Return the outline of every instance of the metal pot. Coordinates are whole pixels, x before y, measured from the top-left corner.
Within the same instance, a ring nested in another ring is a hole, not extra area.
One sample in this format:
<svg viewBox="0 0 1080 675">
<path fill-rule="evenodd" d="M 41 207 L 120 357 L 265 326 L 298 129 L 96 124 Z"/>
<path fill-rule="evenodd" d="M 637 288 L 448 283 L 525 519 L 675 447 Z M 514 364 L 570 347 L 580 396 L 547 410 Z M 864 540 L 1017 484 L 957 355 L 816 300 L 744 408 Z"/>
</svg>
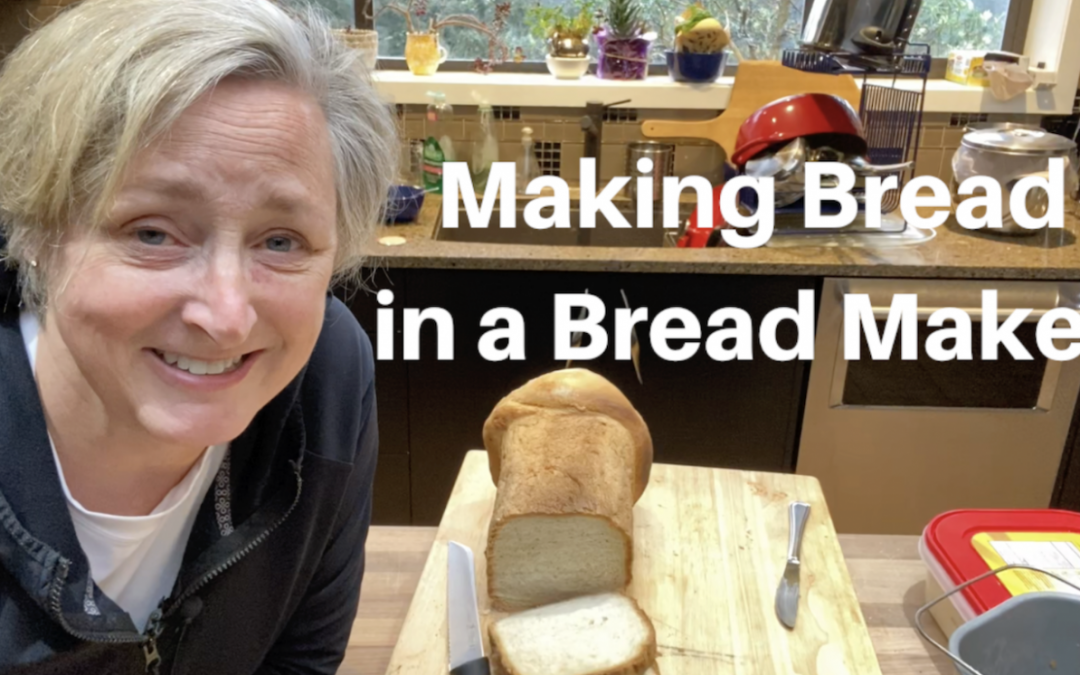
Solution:
<svg viewBox="0 0 1080 675">
<path fill-rule="evenodd" d="M 1040 230 L 1030 230 L 1019 226 L 1010 213 L 1010 192 L 1023 177 L 1044 174 L 1049 170 L 1048 160 L 1057 156 L 1066 160 L 1065 193 L 1070 196 L 1076 189 L 1078 160 L 1076 143 L 1065 137 L 1037 128 L 1011 124 L 1001 124 L 966 132 L 952 161 L 953 175 L 951 183 L 954 202 L 958 203 L 969 197 L 958 195 L 959 185 L 970 176 L 983 175 L 995 178 L 1002 188 L 1002 228 L 985 228 L 987 233 L 1011 236 L 1028 236 L 1038 234 Z M 1049 195 L 1043 190 L 1030 190 L 1026 202 L 1026 211 L 1035 218 L 1044 215 L 1049 208 Z"/>
<path fill-rule="evenodd" d="M 584 38 L 567 34 L 562 34 L 557 32 L 547 39 L 550 54 L 555 57 L 570 57 L 579 58 L 588 56 L 589 50 L 589 46 L 587 42 Z"/>
</svg>

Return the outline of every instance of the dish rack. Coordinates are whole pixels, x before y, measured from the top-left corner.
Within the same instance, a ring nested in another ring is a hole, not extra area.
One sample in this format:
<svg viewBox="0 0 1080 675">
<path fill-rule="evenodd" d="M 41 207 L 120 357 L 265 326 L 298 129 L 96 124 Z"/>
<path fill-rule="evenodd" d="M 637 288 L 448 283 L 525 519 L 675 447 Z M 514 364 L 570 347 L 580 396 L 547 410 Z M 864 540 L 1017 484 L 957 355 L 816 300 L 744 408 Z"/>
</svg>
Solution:
<svg viewBox="0 0 1080 675">
<path fill-rule="evenodd" d="M 868 158 L 872 164 L 894 164 L 917 160 L 926 90 L 931 64 L 930 44 L 909 43 L 903 54 L 885 56 L 872 56 L 846 51 L 824 52 L 784 50 L 781 61 L 784 66 L 807 72 L 838 75 L 846 74 L 862 79 L 859 114 L 868 146 Z M 899 208 L 900 189 L 886 193 L 881 212 L 888 213 Z M 912 168 L 898 175 L 898 187 L 902 189 L 906 179 L 914 175 L 914 163 Z"/>
</svg>

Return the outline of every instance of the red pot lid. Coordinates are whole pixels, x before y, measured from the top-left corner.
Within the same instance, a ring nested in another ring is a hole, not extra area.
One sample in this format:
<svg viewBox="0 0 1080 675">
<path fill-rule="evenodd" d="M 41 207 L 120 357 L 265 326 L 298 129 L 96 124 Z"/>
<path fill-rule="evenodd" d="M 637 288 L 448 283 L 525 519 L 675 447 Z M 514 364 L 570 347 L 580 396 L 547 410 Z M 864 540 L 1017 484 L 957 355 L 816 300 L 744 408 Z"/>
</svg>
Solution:
<svg viewBox="0 0 1080 675">
<path fill-rule="evenodd" d="M 1080 540 L 1080 513 L 1048 509 L 1016 510 L 958 510 L 945 513 L 932 520 L 925 532 L 925 544 L 956 586 L 1000 566 L 987 561 L 987 544 L 990 540 L 1010 546 L 1018 542 L 1024 545 L 1051 546 L 1049 553 L 1054 554 L 1054 546 L 1068 546 L 1066 553 L 1074 563 L 1078 560 L 1071 555 L 1076 542 Z M 1014 596 L 1016 589 L 1011 590 L 1003 579 L 1008 574 L 1017 574 L 1011 571 L 984 580 L 970 586 L 962 592 L 977 614 L 984 613 Z M 1051 540 L 1069 540 L 1050 544 Z M 1048 580 L 1044 575 L 1036 575 Z"/>
</svg>

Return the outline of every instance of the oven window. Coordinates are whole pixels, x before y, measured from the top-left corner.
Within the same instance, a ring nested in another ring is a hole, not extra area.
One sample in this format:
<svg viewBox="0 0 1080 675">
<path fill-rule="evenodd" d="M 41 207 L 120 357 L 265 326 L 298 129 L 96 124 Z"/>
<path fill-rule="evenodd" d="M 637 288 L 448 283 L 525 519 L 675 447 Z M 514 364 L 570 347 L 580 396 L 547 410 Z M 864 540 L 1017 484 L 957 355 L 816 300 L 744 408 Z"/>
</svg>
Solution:
<svg viewBox="0 0 1080 675">
<path fill-rule="evenodd" d="M 1034 359 L 1027 361 L 1016 361 L 1004 347 L 999 347 L 997 361 L 981 360 L 981 322 L 972 321 L 972 361 L 937 362 L 925 354 L 924 345 L 927 337 L 937 329 L 928 327 L 924 321 L 919 323 L 919 359 L 914 361 L 901 361 L 898 334 L 891 359 L 878 362 L 869 358 L 869 349 L 864 335 L 859 360 L 848 362 L 842 401 L 844 405 L 903 407 L 989 408 L 1032 409 L 1036 406 L 1047 362 L 1036 343 L 1036 322 L 1023 323 L 1014 333 Z M 885 321 L 878 321 L 878 335 L 883 333 Z"/>
</svg>

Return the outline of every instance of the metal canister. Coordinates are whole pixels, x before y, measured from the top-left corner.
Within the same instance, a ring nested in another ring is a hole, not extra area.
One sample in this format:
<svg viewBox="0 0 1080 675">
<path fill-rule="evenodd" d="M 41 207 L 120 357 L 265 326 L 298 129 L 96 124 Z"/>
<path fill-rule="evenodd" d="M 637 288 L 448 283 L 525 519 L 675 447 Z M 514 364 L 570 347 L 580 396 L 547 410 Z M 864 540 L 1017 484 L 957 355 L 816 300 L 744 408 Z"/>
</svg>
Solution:
<svg viewBox="0 0 1080 675">
<path fill-rule="evenodd" d="M 631 199 L 636 199 L 637 193 L 637 178 L 643 176 L 651 176 L 653 180 L 653 200 L 658 202 L 662 199 L 663 177 L 674 175 L 674 161 L 675 145 L 653 141 L 643 141 L 628 144 L 627 151 L 626 175 L 630 177 L 631 181 L 627 187 L 627 196 Z M 638 167 L 639 160 L 644 158 L 651 160 L 652 164 L 652 170 L 647 172 L 640 171 Z"/>
<path fill-rule="evenodd" d="M 1003 220 L 1001 228 L 986 229 L 986 233 L 1017 236 L 1034 235 L 1039 231 L 1022 228 L 1013 218 L 1009 210 L 1011 190 L 1025 176 L 1046 176 L 1049 158 L 1062 158 L 1066 161 L 1065 194 L 1072 194 L 1077 185 L 1076 171 L 1078 162 L 1077 145 L 1070 139 L 1041 129 L 1018 125 L 994 125 L 972 131 L 965 134 L 953 159 L 953 175 L 952 186 L 954 201 L 958 203 L 965 198 L 958 194 L 957 188 L 966 179 L 977 174 L 994 178 L 1002 187 L 1002 206 Z M 1049 196 L 1044 190 L 1036 189 L 1027 192 L 1026 212 L 1033 217 L 1043 216 L 1049 208 Z"/>
</svg>

